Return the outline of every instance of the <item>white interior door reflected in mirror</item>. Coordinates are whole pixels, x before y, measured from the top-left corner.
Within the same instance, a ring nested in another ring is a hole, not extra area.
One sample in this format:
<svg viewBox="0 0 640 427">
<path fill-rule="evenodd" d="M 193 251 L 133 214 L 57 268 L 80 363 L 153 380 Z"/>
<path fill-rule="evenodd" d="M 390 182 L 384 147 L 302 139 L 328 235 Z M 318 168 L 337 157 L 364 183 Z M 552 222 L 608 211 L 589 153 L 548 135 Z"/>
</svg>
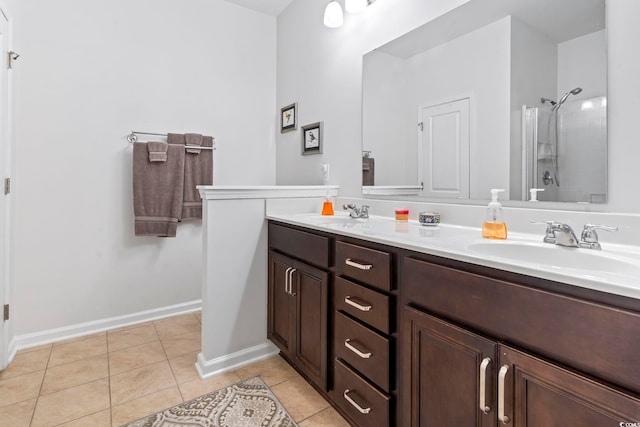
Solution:
<svg viewBox="0 0 640 427">
<path fill-rule="evenodd" d="M 470 192 L 470 181 L 469 177 L 470 163 L 470 97 L 433 105 L 421 105 L 418 112 L 420 120 L 418 128 L 419 166 L 419 173 L 423 186 L 422 196 L 429 197 L 465 199 L 469 198 Z"/>
</svg>

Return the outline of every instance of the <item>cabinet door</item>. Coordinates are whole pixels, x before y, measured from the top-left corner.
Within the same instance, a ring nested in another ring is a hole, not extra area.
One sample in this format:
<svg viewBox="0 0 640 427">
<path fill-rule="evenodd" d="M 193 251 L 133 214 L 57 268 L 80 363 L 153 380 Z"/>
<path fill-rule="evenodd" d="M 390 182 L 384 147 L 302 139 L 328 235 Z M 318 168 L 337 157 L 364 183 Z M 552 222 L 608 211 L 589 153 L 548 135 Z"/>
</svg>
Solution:
<svg viewBox="0 0 640 427">
<path fill-rule="evenodd" d="M 327 364 L 328 354 L 327 350 L 328 294 L 328 273 L 296 261 L 294 279 L 292 292 L 297 300 L 296 317 L 296 365 L 313 381 L 325 391 L 327 388 Z"/>
<path fill-rule="evenodd" d="M 574 427 L 597 426 L 619 426 L 627 423 L 632 424 L 640 422 L 640 400 L 570 371 L 509 347 L 500 345 L 500 372 L 504 373 L 505 387 L 499 386 L 499 397 L 499 405 L 504 408 L 504 416 L 508 418 L 506 423 L 515 427 Z M 500 425 L 506 424 L 501 420 Z"/>
<path fill-rule="evenodd" d="M 281 255 L 270 251 L 269 256 L 268 301 L 268 338 L 288 357 L 291 359 L 295 356 L 295 320 L 294 322 L 296 298 L 289 291 L 290 274 L 293 269 L 293 261 L 287 257 Z"/>
<path fill-rule="evenodd" d="M 424 427 L 463 426 L 492 427 L 496 425 L 495 404 L 496 343 L 407 306 L 402 311 L 401 351 L 402 365 L 402 425 Z"/>
</svg>

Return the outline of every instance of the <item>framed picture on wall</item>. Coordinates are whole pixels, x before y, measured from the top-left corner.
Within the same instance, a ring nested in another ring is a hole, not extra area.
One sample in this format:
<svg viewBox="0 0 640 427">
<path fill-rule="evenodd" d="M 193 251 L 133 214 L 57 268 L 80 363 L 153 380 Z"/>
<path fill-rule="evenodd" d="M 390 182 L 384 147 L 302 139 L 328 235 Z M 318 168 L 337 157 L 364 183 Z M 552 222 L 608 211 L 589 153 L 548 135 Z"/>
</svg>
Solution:
<svg viewBox="0 0 640 427">
<path fill-rule="evenodd" d="M 322 153 L 322 142 L 323 126 L 323 122 L 317 122 L 315 123 L 309 124 L 302 127 L 302 155 L 318 154 Z"/>
<path fill-rule="evenodd" d="M 297 129 L 297 103 L 293 103 L 282 108 L 281 111 L 281 133 L 283 133 Z"/>
</svg>

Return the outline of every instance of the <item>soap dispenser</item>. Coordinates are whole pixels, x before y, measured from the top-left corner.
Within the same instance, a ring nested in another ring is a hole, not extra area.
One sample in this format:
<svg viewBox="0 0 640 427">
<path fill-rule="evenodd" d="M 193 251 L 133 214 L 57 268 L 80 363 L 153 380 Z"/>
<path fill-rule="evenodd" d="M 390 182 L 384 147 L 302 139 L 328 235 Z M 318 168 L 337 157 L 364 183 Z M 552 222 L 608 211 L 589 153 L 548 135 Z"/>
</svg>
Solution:
<svg viewBox="0 0 640 427">
<path fill-rule="evenodd" d="M 492 201 L 488 204 L 486 217 L 482 227 L 482 238 L 497 239 L 503 240 L 507 238 L 507 227 L 503 217 L 502 207 L 498 200 L 498 193 L 505 191 L 502 189 L 491 189 Z"/>
<path fill-rule="evenodd" d="M 334 215 L 333 201 L 330 194 L 330 190 L 327 188 L 324 200 L 322 209 L 321 214 L 325 216 L 329 216 Z M 321 169 L 323 176 L 323 184 L 328 187 L 329 184 L 329 174 L 330 168 L 329 164 L 323 164 Z"/>
</svg>

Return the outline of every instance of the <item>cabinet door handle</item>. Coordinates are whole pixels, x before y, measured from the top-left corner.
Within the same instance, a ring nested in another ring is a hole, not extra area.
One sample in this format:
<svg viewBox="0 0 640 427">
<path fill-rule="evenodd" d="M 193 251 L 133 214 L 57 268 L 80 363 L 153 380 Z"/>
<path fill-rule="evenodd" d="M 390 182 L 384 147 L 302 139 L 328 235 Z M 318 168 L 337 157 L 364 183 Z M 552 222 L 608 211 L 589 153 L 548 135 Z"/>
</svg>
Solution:
<svg viewBox="0 0 640 427">
<path fill-rule="evenodd" d="M 358 269 L 363 270 L 369 270 L 373 268 L 373 265 L 369 264 L 364 264 L 354 261 L 349 258 L 345 259 L 345 264 Z"/>
<path fill-rule="evenodd" d="M 293 292 L 293 277 L 292 277 L 294 272 L 298 270 L 296 268 L 292 268 L 289 272 L 289 294 L 292 296 L 296 296 L 296 294 L 297 293 Z"/>
<path fill-rule="evenodd" d="M 363 305 L 359 304 L 351 299 L 351 296 L 345 296 L 344 301 L 347 304 L 356 308 L 361 311 L 366 312 L 371 310 L 373 306 L 369 305 Z"/>
<path fill-rule="evenodd" d="M 364 414 L 368 414 L 371 410 L 371 408 L 363 408 L 359 405 L 350 397 L 348 395 L 350 391 L 349 389 L 348 389 L 344 391 L 343 396 L 347 401 L 361 413 Z"/>
<path fill-rule="evenodd" d="M 510 421 L 509 417 L 505 415 L 505 378 L 507 374 L 509 367 L 508 365 L 504 365 L 499 369 L 498 382 L 498 419 L 504 424 L 508 424 Z"/>
<path fill-rule="evenodd" d="M 292 267 L 288 267 L 285 273 L 285 292 L 288 294 L 290 294 L 290 288 L 289 290 L 290 282 L 290 278 L 289 273 L 292 269 Z"/>
<path fill-rule="evenodd" d="M 355 347 L 351 344 L 350 345 L 351 339 L 345 339 L 344 344 L 345 347 L 353 352 L 363 359 L 367 359 L 371 357 L 373 353 L 370 353 L 372 352 L 364 353 Z"/>
<path fill-rule="evenodd" d="M 491 411 L 490 407 L 486 405 L 486 399 L 487 389 L 486 385 L 487 369 L 490 363 L 491 363 L 491 359 L 488 357 L 483 359 L 480 366 L 480 374 L 479 407 L 481 411 L 485 414 L 487 414 Z"/>
</svg>

